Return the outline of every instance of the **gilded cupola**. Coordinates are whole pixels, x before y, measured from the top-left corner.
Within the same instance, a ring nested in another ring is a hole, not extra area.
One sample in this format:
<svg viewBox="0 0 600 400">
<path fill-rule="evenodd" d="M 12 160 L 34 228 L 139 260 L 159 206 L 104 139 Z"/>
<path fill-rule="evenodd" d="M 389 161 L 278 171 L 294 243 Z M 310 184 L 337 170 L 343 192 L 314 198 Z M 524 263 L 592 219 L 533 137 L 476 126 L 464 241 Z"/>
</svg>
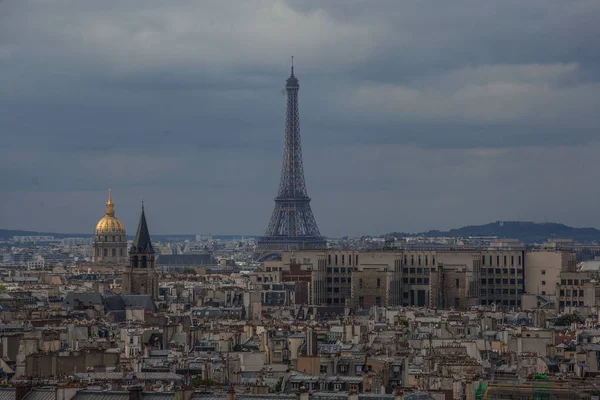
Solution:
<svg viewBox="0 0 600 400">
<path fill-rule="evenodd" d="M 122 223 L 119 219 L 115 217 L 114 204 L 112 198 L 111 190 L 109 189 L 108 201 L 106 202 L 105 215 L 97 224 L 95 232 L 97 234 L 113 233 L 117 233 L 124 234 L 125 230 Z"/>
</svg>

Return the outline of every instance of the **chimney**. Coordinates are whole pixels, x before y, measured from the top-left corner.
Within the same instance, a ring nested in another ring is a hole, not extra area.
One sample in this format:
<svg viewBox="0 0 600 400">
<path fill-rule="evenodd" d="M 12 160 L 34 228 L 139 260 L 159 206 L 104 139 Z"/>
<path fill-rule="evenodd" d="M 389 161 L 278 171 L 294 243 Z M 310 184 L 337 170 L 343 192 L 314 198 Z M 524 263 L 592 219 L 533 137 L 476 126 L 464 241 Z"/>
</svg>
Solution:
<svg viewBox="0 0 600 400">
<path fill-rule="evenodd" d="M 15 400 L 23 400 L 27 394 L 31 391 L 32 387 L 29 385 L 25 385 L 23 386 L 17 386 L 15 389 Z"/>
<path fill-rule="evenodd" d="M 231 386 L 229 390 L 226 393 L 226 400 L 235 400 L 236 398 L 236 394 L 233 386 Z"/>
<path fill-rule="evenodd" d="M 404 400 L 404 393 L 402 389 L 401 388 L 397 388 L 394 393 L 394 400 Z"/>
<path fill-rule="evenodd" d="M 130 389 L 129 390 L 129 400 L 142 400 L 143 391 L 141 386 L 137 386 Z"/>
<path fill-rule="evenodd" d="M 359 395 L 357 390 L 354 388 L 353 388 L 349 391 L 348 396 L 348 400 L 357 400 L 359 399 Z"/>
<path fill-rule="evenodd" d="M 302 386 L 297 394 L 297 400 L 309 400 L 309 393 L 306 387 Z"/>
</svg>

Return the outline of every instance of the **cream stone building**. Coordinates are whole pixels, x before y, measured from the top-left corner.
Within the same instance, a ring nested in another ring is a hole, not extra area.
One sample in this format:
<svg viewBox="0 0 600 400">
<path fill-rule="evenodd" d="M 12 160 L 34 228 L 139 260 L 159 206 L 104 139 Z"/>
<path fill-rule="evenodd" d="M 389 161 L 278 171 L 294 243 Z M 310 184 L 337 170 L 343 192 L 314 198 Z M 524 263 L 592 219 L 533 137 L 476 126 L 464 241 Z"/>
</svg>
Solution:
<svg viewBox="0 0 600 400">
<path fill-rule="evenodd" d="M 355 309 L 364 309 L 376 306 L 411 306 L 464 309 L 473 306 L 492 306 L 502 308 L 522 308 L 522 298 L 527 293 L 554 295 L 556 286 L 560 279 L 560 271 L 570 271 L 575 261 L 574 253 L 552 250 L 527 250 L 519 243 L 507 241 L 487 248 L 417 248 L 375 251 L 335 250 L 300 250 L 283 252 L 281 263 L 283 269 L 297 263 L 302 270 L 311 272 L 310 293 L 310 304 L 319 306 L 348 307 Z M 539 289 L 548 286 L 548 291 Z"/>
</svg>

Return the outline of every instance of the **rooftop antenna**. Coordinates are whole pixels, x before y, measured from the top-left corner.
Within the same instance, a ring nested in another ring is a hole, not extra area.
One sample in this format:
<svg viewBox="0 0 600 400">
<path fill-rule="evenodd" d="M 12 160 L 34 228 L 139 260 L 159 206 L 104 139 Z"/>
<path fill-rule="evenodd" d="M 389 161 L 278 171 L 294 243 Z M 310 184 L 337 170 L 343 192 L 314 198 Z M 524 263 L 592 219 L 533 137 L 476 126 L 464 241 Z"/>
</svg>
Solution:
<svg viewBox="0 0 600 400">
<path fill-rule="evenodd" d="M 293 77 L 294 73 L 294 56 L 291 56 L 291 74 Z"/>
</svg>

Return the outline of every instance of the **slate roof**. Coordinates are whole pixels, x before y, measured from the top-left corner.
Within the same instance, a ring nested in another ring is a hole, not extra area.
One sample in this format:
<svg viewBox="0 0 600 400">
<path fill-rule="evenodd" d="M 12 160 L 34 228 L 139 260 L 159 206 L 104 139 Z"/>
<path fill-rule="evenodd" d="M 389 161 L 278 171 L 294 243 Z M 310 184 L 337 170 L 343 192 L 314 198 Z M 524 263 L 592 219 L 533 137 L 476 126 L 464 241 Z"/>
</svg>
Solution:
<svg viewBox="0 0 600 400">
<path fill-rule="evenodd" d="M 109 391 L 87 390 L 79 390 L 71 400 L 129 400 L 129 393 L 125 391 Z"/>
<path fill-rule="evenodd" d="M 213 265 L 217 263 L 217 262 L 211 253 L 205 253 L 203 254 L 190 254 L 172 255 L 166 254 L 157 256 L 155 263 L 156 265 L 177 266 L 175 265 L 186 266 L 190 266 Z"/>
<path fill-rule="evenodd" d="M 131 380 L 137 379 L 144 381 L 183 381 L 183 376 L 174 373 L 156 372 L 143 372 L 129 373 L 125 375 L 121 372 L 89 372 L 87 373 L 78 373 L 74 374 L 75 379 L 86 380 L 108 381 Z"/>
<path fill-rule="evenodd" d="M 130 396 L 129 391 L 113 391 L 91 390 L 85 389 L 77 392 L 71 400 L 129 400 Z M 142 400 L 173 400 L 175 397 L 175 392 L 142 392 Z"/>
<path fill-rule="evenodd" d="M 256 394 L 236 393 L 236 400 L 256 400 L 297 399 L 297 394 Z M 309 394 L 309 399 L 334 399 L 345 400 L 348 398 L 348 394 L 344 392 L 314 392 Z M 190 398 L 190 400 L 218 400 L 226 398 L 226 393 L 208 393 L 194 392 Z M 368 399 L 391 399 L 389 400 L 395 399 L 395 394 L 385 394 L 359 393 L 359 400 Z M 428 400 L 434 398 L 426 392 L 413 392 L 411 393 L 405 393 L 404 399 L 409 400 Z"/>
<path fill-rule="evenodd" d="M 151 241 L 149 231 L 147 225 L 144 208 L 142 204 L 142 214 L 141 212 L 140 220 L 134 241 L 130 249 L 130 252 L 140 254 L 154 254 L 154 250 Z"/>
<path fill-rule="evenodd" d="M 171 344 L 175 344 L 184 345 L 187 343 L 187 337 L 185 333 L 174 333 L 169 343 Z"/>
<path fill-rule="evenodd" d="M 64 305 L 68 308 L 72 308 L 79 304 L 83 306 L 94 306 L 103 304 L 103 298 L 101 294 L 97 293 L 85 293 L 87 292 L 80 293 L 76 292 L 68 293 L 64 301 Z"/>
<path fill-rule="evenodd" d="M 127 308 L 131 307 L 142 308 L 153 311 L 156 311 L 156 307 L 152 299 L 152 295 L 140 295 L 124 294 L 120 296 L 124 303 Z"/>
<path fill-rule="evenodd" d="M 42 387 L 40 388 L 33 388 L 24 398 L 24 400 L 55 400 L 56 396 L 55 393 L 55 389 L 51 387 L 47 388 L 48 387 Z"/>
<path fill-rule="evenodd" d="M 16 394 L 15 388 L 0 388 L 0 400 L 15 400 Z"/>
<path fill-rule="evenodd" d="M 105 297 L 105 305 L 108 311 L 112 311 L 123 310 L 127 308 L 144 308 L 150 311 L 156 311 L 156 307 L 150 295 L 140 295 L 123 294 L 119 295 L 109 296 Z"/>
</svg>

